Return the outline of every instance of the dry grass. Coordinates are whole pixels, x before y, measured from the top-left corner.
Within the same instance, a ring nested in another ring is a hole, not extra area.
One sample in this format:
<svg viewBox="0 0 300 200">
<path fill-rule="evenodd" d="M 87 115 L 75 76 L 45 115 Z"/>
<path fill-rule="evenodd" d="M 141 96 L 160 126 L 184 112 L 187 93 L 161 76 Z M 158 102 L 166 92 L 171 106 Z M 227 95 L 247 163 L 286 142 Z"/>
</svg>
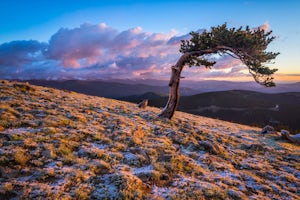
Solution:
<svg viewBox="0 0 300 200">
<path fill-rule="evenodd" d="M 31 159 L 31 157 L 26 150 L 21 147 L 17 147 L 15 151 L 14 157 L 16 162 L 22 166 L 25 166 L 27 162 Z"/>
<path fill-rule="evenodd" d="M 156 116 L 160 112 L 157 108 L 138 109 L 136 105 L 124 102 L 88 96 L 75 93 L 34 86 L 24 83 L 0 81 L 0 95 L 3 100 L 0 104 L 0 199 L 20 198 L 29 199 L 187 199 L 298 199 L 300 192 L 299 169 L 300 147 L 283 141 L 276 135 L 260 136 L 260 129 L 177 112 L 175 118 L 171 120 L 161 119 Z"/>
</svg>

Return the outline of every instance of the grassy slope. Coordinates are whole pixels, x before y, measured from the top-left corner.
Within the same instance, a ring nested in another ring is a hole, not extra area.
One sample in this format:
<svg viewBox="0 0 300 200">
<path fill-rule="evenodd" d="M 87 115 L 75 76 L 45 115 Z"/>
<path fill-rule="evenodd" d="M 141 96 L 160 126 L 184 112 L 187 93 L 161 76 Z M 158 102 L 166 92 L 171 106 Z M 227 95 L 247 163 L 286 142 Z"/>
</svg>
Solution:
<svg viewBox="0 0 300 200">
<path fill-rule="evenodd" d="M 13 197 L 49 199 L 55 198 L 72 199 L 106 198 L 135 199 L 149 198 L 156 199 L 243 199 L 249 197 L 255 199 L 299 199 L 300 191 L 300 147 L 282 140 L 277 134 L 262 136 L 259 128 L 251 127 L 178 112 L 172 121 L 158 118 L 159 109 L 150 107 L 145 110 L 138 109 L 135 104 L 52 89 L 12 82 L 0 81 L 0 199 L 8 199 Z"/>
</svg>

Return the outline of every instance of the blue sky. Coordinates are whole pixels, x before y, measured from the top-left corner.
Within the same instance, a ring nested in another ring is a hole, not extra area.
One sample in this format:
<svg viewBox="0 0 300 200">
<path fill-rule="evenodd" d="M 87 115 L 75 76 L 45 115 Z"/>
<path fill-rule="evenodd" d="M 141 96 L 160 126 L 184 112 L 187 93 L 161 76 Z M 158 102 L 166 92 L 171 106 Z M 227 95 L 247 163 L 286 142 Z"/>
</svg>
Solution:
<svg viewBox="0 0 300 200">
<path fill-rule="evenodd" d="M 170 65 L 175 62 L 178 55 L 176 51 L 180 45 L 164 46 L 170 38 L 185 35 L 191 31 L 218 25 L 227 22 L 229 26 L 244 26 L 257 27 L 264 24 L 269 27 L 277 38 L 268 50 L 277 51 L 281 53 L 271 67 L 278 68 L 279 79 L 286 80 L 300 80 L 300 38 L 300 16 L 299 12 L 300 4 L 298 0 L 274 1 L 243 0 L 239 1 L 188 1 L 140 1 L 126 0 L 120 1 L 114 0 L 108 1 L 84 0 L 64 0 L 22 1 L 11 0 L 1 2 L 0 23 L 0 78 L 14 78 L 39 72 L 32 78 L 38 78 L 38 74 L 45 73 L 40 78 L 81 78 L 89 77 L 93 70 L 97 71 L 98 76 L 117 78 L 133 77 L 138 78 L 140 74 L 149 74 L 149 76 L 166 77 Z M 192 75 L 197 71 L 199 76 L 192 77 L 202 79 L 206 77 L 231 79 L 229 77 L 243 77 L 242 73 L 234 74 L 232 68 L 238 68 L 239 63 L 226 58 L 219 61 L 222 65 L 210 72 L 200 69 L 195 69 L 187 73 Z M 106 62 L 98 62 L 104 59 L 104 53 L 113 51 L 109 46 L 105 46 L 103 42 L 106 34 L 111 34 L 125 41 L 131 42 L 140 37 L 144 36 L 150 37 L 149 41 L 141 43 L 136 42 L 137 45 L 126 43 L 126 48 L 121 48 L 119 53 L 114 52 L 116 56 L 106 55 L 105 58 L 110 57 Z M 93 46 L 92 50 L 86 46 L 84 42 L 78 43 L 70 39 L 70 35 L 78 40 L 89 40 L 91 33 L 95 39 L 95 33 L 101 33 L 103 37 L 97 39 L 99 46 Z M 46 58 L 37 55 L 41 48 L 51 45 L 52 54 Z M 62 51 L 55 50 L 54 44 L 65 45 L 64 40 L 71 44 Z M 6 61 L 1 63 L 1 56 L 6 59 L 19 58 L 20 63 Z M 63 58 L 59 54 L 69 55 L 69 59 Z M 145 49 L 150 45 L 150 56 Z M 29 40 L 36 40 L 39 44 L 34 44 Z M 162 42 L 157 46 L 157 37 Z M 78 52 L 72 52 L 76 46 Z M 123 74 L 117 74 L 118 69 Z M 65 27 L 65 31 L 58 31 Z M 123 32 L 128 33 L 125 38 Z M 23 51 L 19 50 L 21 45 Z M 12 54 L 15 49 L 17 53 Z M 85 76 L 78 76 L 85 73 Z M 115 72 L 107 74 L 114 70 Z M 141 53 L 137 50 L 145 52 Z"/>
</svg>

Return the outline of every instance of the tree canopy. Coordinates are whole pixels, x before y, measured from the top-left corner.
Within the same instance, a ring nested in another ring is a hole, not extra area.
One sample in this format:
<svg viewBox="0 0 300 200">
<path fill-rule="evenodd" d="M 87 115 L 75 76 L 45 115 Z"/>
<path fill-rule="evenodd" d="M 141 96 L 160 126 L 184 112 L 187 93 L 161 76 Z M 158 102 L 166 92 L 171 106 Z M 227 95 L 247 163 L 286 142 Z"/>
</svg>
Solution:
<svg viewBox="0 0 300 200">
<path fill-rule="evenodd" d="M 190 56 L 186 59 L 185 64 L 191 66 L 202 66 L 211 67 L 217 62 L 212 62 L 203 57 L 204 55 L 216 53 L 223 54 L 228 54 L 242 61 L 248 68 L 249 72 L 257 83 L 264 85 L 268 87 L 275 86 L 272 75 L 278 70 L 276 69 L 271 69 L 263 64 L 270 63 L 280 53 L 268 52 L 266 50 L 268 46 L 276 37 L 272 36 L 271 37 L 272 31 L 265 32 L 265 30 L 259 28 L 255 29 L 250 29 L 249 26 L 236 28 L 228 28 L 226 23 L 216 27 L 212 27 L 210 31 L 204 31 L 201 33 L 195 32 L 191 32 L 191 40 L 182 40 L 180 52 L 184 54 L 186 53 Z"/>
</svg>

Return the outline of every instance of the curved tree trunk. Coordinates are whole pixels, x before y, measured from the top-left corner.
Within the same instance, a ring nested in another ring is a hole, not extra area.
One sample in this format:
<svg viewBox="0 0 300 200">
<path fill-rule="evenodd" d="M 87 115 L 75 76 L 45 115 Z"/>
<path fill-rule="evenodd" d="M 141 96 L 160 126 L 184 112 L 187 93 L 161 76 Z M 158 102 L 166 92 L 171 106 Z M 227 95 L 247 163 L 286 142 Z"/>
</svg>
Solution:
<svg viewBox="0 0 300 200">
<path fill-rule="evenodd" d="M 181 75 L 182 70 L 187 60 L 191 58 L 192 56 L 196 56 L 197 57 L 202 55 L 207 54 L 215 53 L 221 50 L 230 51 L 234 53 L 236 51 L 235 50 L 229 47 L 225 46 L 217 46 L 215 47 L 210 49 L 187 52 L 182 55 L 177 62 L 175 66 L 172 66 L 172 72 L 169 84 L 170 90 L 169 94 L 169 98 L 167 104 L 158 116 L 171 119 L 173 116 L 177 108 L 179 101 L 179 96 L 180 98 L 179 91 L 179 87 Z"/>
<path fill-rule="evenodd" d="M 180 96 L 179 93 L 179 89 L 181 74 L 183 68 L 186 60 L 188 56 L 188 54 L 183 54 L 178 61 L 175 66 L 172 66 L 172 72 L 169 84 L 170 90 L 169 94 L 169 98 L 167 104 L 158 116 L 163 117 L 171 119 L 173 116 L 177 108 L 179 101 Z"/>
</svg>

